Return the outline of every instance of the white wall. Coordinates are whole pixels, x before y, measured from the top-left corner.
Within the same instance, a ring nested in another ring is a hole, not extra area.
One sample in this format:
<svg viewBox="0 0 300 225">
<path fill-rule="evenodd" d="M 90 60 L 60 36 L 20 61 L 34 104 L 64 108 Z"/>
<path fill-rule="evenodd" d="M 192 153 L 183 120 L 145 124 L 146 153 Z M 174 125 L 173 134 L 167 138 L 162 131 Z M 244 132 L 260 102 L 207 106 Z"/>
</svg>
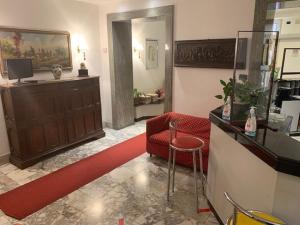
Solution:
<svg viewBox="0 0 300 225">
<path fill-rule="evenodd" d="M 166 37 L 165 26 L 165 21 L 147 21 L 136 19 L 132 21 L 132 29 L 133 49 L 132 53 L 133 57 L 133 86 L 140 91 L 147 93 L 154 93 L 154 90 L 164 88 L 165 74 L 165 41 Z M 158 40 L 158 67 L 153 69 L 146 69 L 146 39 Z M 135 48 L 138 51 L 134 51 Z"/>
<path fill-rule="evenodd" d="M 100 39 L 102 51 L 101 56 L 104 91 L 107 98 L 103 99 L 104 117 L 104 121 L 111 122 L 111 97 L 109 63 L 109 59 L 107 50 L 108 46 L 107 23 L 107 13 L 120 12 L 169 5 L 175 5 L 175 40 L 203 39 L 222 38 L 230 38 L 235 37 L 238 30 L 251 30 L 253 22 L 255 2 L 254 0 L 208 0 L 155 0 L 131 0 L 129 1 L 116 1 L 109 3 L 100 5 L 100 24 L 101 32 Z M 174 68 L 173 95 L 173 111 L 192 114 L 200 116 L 208 117 L 209 111 L 223 103 L 213 97 L 222 91 L 218 81 L 221 79 L 229 79 L 232 75 L 232 70 L 213 69 Z"/>
<path fill-rule="evenodd" d="M 99 15 L 99 8 L 94 5 L 71 0 L 0 0 L 0 26 L 16 27 L 20 28 L 50 30 L 59 30 L 71 32 L 71 38 L 74 45 L 72 47 L 73 65 L 74 69 L 73 72 L 64 72 L 63 77 L 69 77 L 78 74 L 77 70 L 82 59 L 82 55 L 78 55 L 74 41 L 79 39 L 87 46 L 87 66 L 91 75 L 100 75 L 100 46 L 99 41 L 100 37 L 99 28 L 99 22 L 97 19 Z M 8 153 L 9 149 L 4 118 L 3 115 L 2 105 L 0 108 L 0 157 Z M 40 73 L 35 75 L 35 79 L 51 79 L 53 78 L 51 73 Z"/>
<path fill-rule="evenodd" d="M 300 12 L 300 8 L 289 8 L 285 9 L 281 9 L 277 10 L 276 9 L 274 18 L 281 22 L 279 41 L 277 53 L 276 66 L 277 67 L 281 68 L 282 64 L 284 48 L 300 48 L 300 18 L 299 16 Z M 295 57 L 290 57 L 291 51 L 288 51 L 286 57 L 285 72 L 296 72 L 300 71 L 299 61 L 300 57 L 300 52 L 299 50 Z M 296 75 L 284 75 L 282 79 L 300 79 L 300 74 Z M 287 20 L 291 22 L 291 24 L 287 24 Z"/>
</svg>

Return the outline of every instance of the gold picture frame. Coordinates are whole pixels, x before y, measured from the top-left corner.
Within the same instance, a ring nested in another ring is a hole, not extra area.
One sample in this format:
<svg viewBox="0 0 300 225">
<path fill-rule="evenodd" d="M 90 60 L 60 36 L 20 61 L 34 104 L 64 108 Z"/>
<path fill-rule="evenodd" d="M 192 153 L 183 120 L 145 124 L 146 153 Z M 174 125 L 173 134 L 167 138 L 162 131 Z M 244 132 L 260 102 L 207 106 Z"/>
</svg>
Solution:
<svg viewBox="0 0 300 225">
<path fill-rule="evenodd" d="M 5 60 L 11 58 L 31 58 L 33 63 L 33 71 L 50 71 L 53 64 L 57 64 L 61 65 L 64 70 L 73 70 L 72 61 L 71 44 L 70 37 L 70 33 L 65 31 L 51 31 L 41 30 L 25 29 L 5 27 L 0 27 L 0 70 L 3 76 L 6 74 L 6 66 Z"/>
</svg>

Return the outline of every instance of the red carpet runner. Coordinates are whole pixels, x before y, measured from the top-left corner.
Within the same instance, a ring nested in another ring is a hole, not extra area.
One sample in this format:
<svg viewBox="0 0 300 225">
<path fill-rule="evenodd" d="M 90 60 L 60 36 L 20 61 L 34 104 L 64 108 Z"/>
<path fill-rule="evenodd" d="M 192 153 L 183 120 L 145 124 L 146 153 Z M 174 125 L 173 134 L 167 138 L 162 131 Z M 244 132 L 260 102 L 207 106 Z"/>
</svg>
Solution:
<svg viewBox="0 0 300 225">
<path fill-rule="evenodd" d="M 76 190 L 86 184 L 96 179 L 129 161 L 144 153 L 145 153 L 146 143 L 146 138 L 145 134 L 141 134 L 124 142 L 120 143 L 94 155 L 67 166 L 52 173 L 26 184 L 8 192 L 0 195 L 0 209 L 7 215 L 20 220 L 33 213 Z"/>
</svg>

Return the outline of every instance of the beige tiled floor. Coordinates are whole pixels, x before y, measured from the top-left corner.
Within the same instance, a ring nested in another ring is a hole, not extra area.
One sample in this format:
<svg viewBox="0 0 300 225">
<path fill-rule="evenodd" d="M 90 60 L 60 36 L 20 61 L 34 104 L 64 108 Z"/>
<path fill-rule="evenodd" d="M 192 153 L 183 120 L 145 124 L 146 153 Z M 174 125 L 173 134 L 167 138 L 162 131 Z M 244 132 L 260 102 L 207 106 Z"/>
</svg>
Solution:
<svg viewBox="0 0 300 225">
<path fill-rule="evenodd" d="M 199 214 L 195 213 L 195 197 L 193 193 L 193 180 L 191 170 L 186 168 L 178 167 L 176 177 L 176 189 L 168 204 L 166 200 L 167 162 L 156 157 L 150 158 L 146 153 L 141 156 L 125 164 L 109 173 L 90 183 L 49 205 L 21 221 L 18 221 L 0 213 L 0 225 L 18 224 L 35 225 L 69 225 L 81 224 L 84 225 L 117 225 L 120 218 L 124 218 L 126 225 L 203 225 L 217 225 L 218 223 L 211 213 L 203 213 Z M 145 122 L 139 122 L 134 125 L 118 131 L 110 129 L 106 129 L 106 137 L 95 141 L 90 142 L 46 160 L 31 167 L 21 171 L 11 164 L 7 164 L 0 167 L 0 193 L 3 193 L 14 188 L 52 172 L 69 164 L 96 153 L 108 147 L 144 132 L 145 130 Z M 202 206 L 206 206 L 206 202 L 203 198 L 201 201 Z"/>
</svg>

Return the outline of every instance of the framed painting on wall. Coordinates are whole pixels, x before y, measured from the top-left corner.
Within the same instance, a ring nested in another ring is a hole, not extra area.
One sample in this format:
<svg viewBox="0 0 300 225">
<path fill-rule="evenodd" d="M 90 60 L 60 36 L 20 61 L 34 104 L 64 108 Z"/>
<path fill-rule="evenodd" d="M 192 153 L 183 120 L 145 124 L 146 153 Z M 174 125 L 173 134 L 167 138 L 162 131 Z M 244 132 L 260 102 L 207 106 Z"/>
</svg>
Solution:
<svg viewBox="0 0 300 225">
<path fill-rule="evenodd" d="M 5 63 L 6 59 L 23 58 L 28 58 L 32 59 L 34 71 L 50 71 L 53 64 L 57 64 L 61 65 L 63 69 L 72 69 L 72 61 L 70 41 L 70 35 L 68 32 L 58 31 L 51 31 L 31 30 L 11 28 L 4 27 L 0 27 L 0 67 L 2 74 L 6 74 L 6 67 Z"/>
<path fill-rule="evenodd" d="M 148 39 L 146 39 L 146 68 L 147 70 L 154 69 L 158 68 L 158 40 Z"/>
</svg>

